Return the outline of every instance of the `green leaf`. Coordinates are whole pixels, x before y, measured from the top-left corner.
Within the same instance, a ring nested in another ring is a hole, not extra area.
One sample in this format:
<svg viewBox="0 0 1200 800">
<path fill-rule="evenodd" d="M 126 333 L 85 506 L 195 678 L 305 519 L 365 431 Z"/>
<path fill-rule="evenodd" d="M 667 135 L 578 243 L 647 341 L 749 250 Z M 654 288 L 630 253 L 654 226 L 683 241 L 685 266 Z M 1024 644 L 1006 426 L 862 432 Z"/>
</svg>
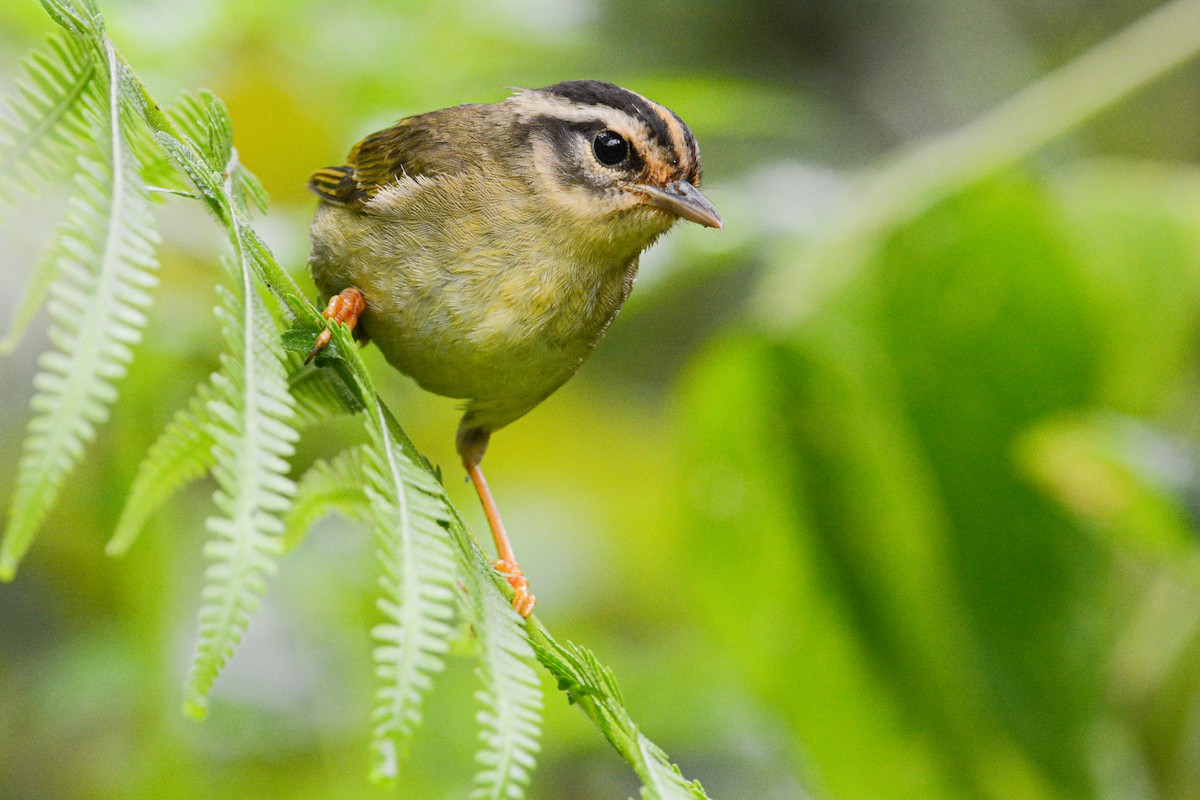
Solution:
<svg viewBox="0 0 1200 800">
<path fill-rule="evenodd" d="M 93 122 L 98 118 L 102 98 L 96 67 L 87 44 L 68 34 L 56 33 L 47 37 L 44 50 L 29 52 L 23 63 L 24 75 L 16 80 L 14 94 L 7 98 L 7 115 L 0 118 L 0 201 L 12 202 L 15 187 L 35 190 L 64 177 L 73 169 L 76 153 L 95 151 Z"/>
<path fill-rule="evenodd" d="M 211 384 L 202 384 L 184 409 L 179 410 L 143 458 L 114 533 L 105 550 L 114 557 L 124 554 L 140 534 L 149 516 L 181 488 L 205 475 L 215 463 L 212 421 L 208 406 L 213 397 Z M 335 415 L 349 413 L 355 408 L 343 385 L 327 370 L 300 368 L 289 377 L 289 392 L 296 404 L 293 422 L 298 431 L 317 424 Z M 333 469 L 334 465 L 318 461 L 304 478 L 315 485 L 306 491 L 304 481 L 287 521 L 283 544 L 284 553 L 299 543 L 310 525 L 327 509 L 348 510 L 339 500 L 347 498 L 331 485 L 322 487 L 319 481 L 322 472 Z M 360 481 L 352 490 L 362 495 Z"/>
<path fill-rule="evenodd" d="M 1166 570 L 1190 571 L 1199 550 L 1188 507 L 1191 485 L 1187 482 L 1198 466 L 1194 454 L 1162 434 L 1137 421 L 1109 413 L 1088 416 L 1072 415 L 1039 423 L 1022 437 L 1016 450 L 1018 462 L 1038 485 L 1113 546 L 1134 553 Z"/>
<path fill-rule="evenodd" d="M 76 153 L 95 151 L 93 123 L 99 116 L 100 91 L 97 85 L 95 68 L 89 57 L 89 50 L 74 37 L 60 33 L 48 37 L 45 51 L 32 51 L 24 61 L 25 76 L 15 83 L 16 93 L 7 99 L 7 117 L 0 117 L 0 202 L 12 202 L 17 186 L 33 191 L 64 178 L 75 165 Z M 0 355 L 11 353 L 16 347 L 24 331 L 45 300 L 49 287 L 58 275 L 58 265 L 62 257 L 61 238 L 57 237 L 36 267 L 6 334 L 0 340 Z"/>
<path fill-rule="evenodd" d="M 443 526 L 448 524 L 448 516 L 440 495 L 440 488 L 428 473 L 415 466 L 395 442 L 382 421 L 371 428 L 375 436 L 365 462 L 366 491 L 383 574 L 380 581 L 383 594 L 377 604 L 386 621 L 373 629 L 372 634 L 379 643 L 374 650 L 379 687 L 376 693 L 373 778 L 387 783 L 398 778 L 398 762 L 421 719 L 424 697 L 432 685 L 432 675 L 444 669 L 444 659 L 453 630 L 455 564 Z"/>
<path fill-rule="evenodd" d="M 228 178 L 230 184 L 230 195 L 238 212 L 245 214 L 250 205 L 262 212 L 266 210 L 267 196 L 261 182 L 237 160 L 233 139 L 232 123 L 225 105 L 217 96 L 205 90 L 194 94 L 183 94 L 168 112 L 178 125 L 182 142 L 186 143 L 188 150 L 201 156 L 210 174 L 198 183 L 219 186 Z"/>
<path fill-rule="evenodd" d="M 641 732 L 625 708 L 623 699 L 614 675 L 588 649 L 570 642 L 562 647 L 542 629 L 537 632 L 534 647 L 537 658 L 557 679 L 560 690 L 566 691 L 571 702 L 579 704 L 590 716 L 613 746 L 625 757 L 643 783 L 641 794 L 644 800 L 709 800 L 698 780 L 689 782 L 683 778 L 677 766 L 671 763 L 665 753 Z"/>
<path fill-rule="evenodd" d="M 95 4 L 92 0 L 40 0 L 43 7 L 47 12 L 57 23 L 73 33 L 87 37 L 97 37 L 103 32 L 103 21 Z"/>
<path fill-rule="evenodd" d="M 12 579 L 19 561 L 59 493 L 65 476 L 72 470 L 116 397 L 115 382 L 124 376 L 146 320 L 144 312 L 152 300 L 147 290 L 155 284 L 153 246 L 156 241 L 149 202 L 140 180 L 135 157 L 126 146 L 124 114 L 118 91 L 118 62 L 110 49 L 107 116 L 99 127 L 106 162 L 80 158 L 79 190 L 59 230 L 63 248 L 58 277 L 50 286 L 51 338 L 57 348 L 42 355 L 35 383 L 39 391 L 32 402 L 35 414 L 29 425 L 4 539 L 0 547 L 0 579 Z"/>
<path fill-rule="evenodd" d="M 175 121 L 188 144 L 197 150 L 214 173 L 221 174 L 229 161 L 233 150 L 233 136 L 232 125 L 223 102 L 209 91 L 202 91 L 195 94 L 185 93 L 180 96 L 168 112 Z"/>
<path fill-rule="evenodd" d="M 684 779 L 678 766 L 670 762 L 666 753 L 639 732 L 637 736 L 637 744 L 647 768 L 641 774 L 644 784 L 641 793 L 644 800 L 709 800 L 699 781 L 688 781 Z"/>
<path fill-rule="evenodd" d="M 1179 164 L 1134 163 L 1112 159 L 1099 159 L 1071 165 L 1057 173 L 1049 188 L 1063 216 L 1062 233 L 1078 259 L 1076 277 L 1079 294 L 1097 319 L 1099 376 L 1096 401 L 1122 413 L 1146 416 L 1162 413 L 1174 398 L 1172 381 L 1194 361 L 1194 332 L 1200 324 L 1200 293 L 1189 289 L 1200 284 L 1200 169 Z"/>
<path fill-rule="evenodd" d="M 292 507 L 286 518 L 283 539 L 283 551 L 288 552 L 299 544 L 313 523 L 332 512 L 339 512 L 352 520 L 369 521 L 369 504 L 364 488 L 363 462 L 366 456 L 362 446 L 344 451 L 331 460 L 320 460 L 310 466 L 298 483 Z"/>
<path fill-rule="evenodd" d="M 194 716 L 205 714 L 212 684 L 239 642 L 275 568 L 275 559 L 281 551 L 282 517 L 289 509 L 295 485 L 286 477 L 297 434 L 289 423 L 294 413 L 275 327 L 253 288 L 248 267 L 243 267 L 245 281 L 239 294 L 221 290 L 223 302 L 217 309 L 233 354 L 222 357 L 223 369 L 212 376 L 214 395 L 207 405 L 216 459 L 214 473 L 219 487 L 213 497 L 220 514 L 209 518 L 206 525 L 213 536 L 204 550 L 213 563 L 205 571 L 204 601 L 199 613 L 199 637 L 187 681 L 185 709 Z"/>
<path fill-rule="evenodd" d="M 200 199 L 204 200 L 205 208 L 220 222 L 225 225 L 224 209 L 221 197 L 221 188 L 219 176 L 214 173 L 195 150 L 186 143 L 169 134 L 159 131 L 154 133 L 154 139 L 173 165 L 183 174 L 200 194 Z"/>
<path fill-rule="evenodd" d="M 1020 763 L 1047 795 L 1055 784 L 1082 793 L 1089 782 L 1083 755 L 1093 731 L 1092 700 L 1104 690 L 1102 638 L 1072 638 L 1101 594 L 1108 572 L 1097 545 L 1020 476 L 1012 456 L 1029 427 L 1090 403 L 1099 384 L 1103 318 L 1079 291 L 1081 267 L 1060 208 L 1042 184 L 1019 174 L 1000 177 L 939 205 L 893 234 L 874 263 L 874 283 L 857 286 L 860 296 L 878 299 L 862 309 L 879 345 L 872 356 L 868 338 L 839 351 L 829 347 L 839 323 L 829 318 L 804 349 L 826 346 L 820 359 L 854 395 L 830 398 L 841 408 L 836 429 L 852 432 L 857 458 L 871 467 L 851 466 L 848 446 L 830 447 L 825 433 L 789 424 L 789 440 L 815 454 L 808 495 L 834 537 L 846 594 L 875 636 L 873 651 L 904 678 L 895 687 L 900 701 L 924 718 L 948 776 L 970 764 L 980 785 L 991 784 L 1000 769 L 1015 775 Z M 784 407 L 789 419 L 820 412 L 806 399 L 828 396 L 818 371 L 789 384 L 806 400 Z M 848 364 L 832 367 L 844 352 L 861 358 L 858 376 L 850 377 Z M 872 431 L 849 416 L 856 411 L 885 424 Z M 901 493 L 903 472 L 916 487 Z M 1012 754 L 997 760 L 1001 746 Z"/>
<path fill-rule="evenodd" d="M 1077 636 L 1106 579 L 1093 547 L 1013 469 L 1012 450 L 1030 424 L 1088 402 L 1096 320 L 1079 300 L 1077 265 L 1050 197 L 1033 181 L 1008 176 L 943 202 L 893 231 L 878 232 L 878 248 L 849 248 L 827 266 L 835 273 L 855 269 L 849 282 L 785 331 L 742 342 L 722 359 L 699 365 L 698 422 L 709 460 L 688 459 L 698 468 L 754 486 L 749 502 L 728 514 L 713 508 L 694 527 L 699 553 L 724 544 L 764 518 L 770 525 L 769 563 L 748 568 L 756 553 L 735 556 L 733 580 L 778 574 L 762 587 L 782 586 L 797 635 L 760 648 L 766 628 L 755 623 L 740 635 L 741 614 L 729 614 L 726 649 L 742 651 L 760 682 L 760 697 L 788 719 L 831 795 L 883 798 L 1050 797 L 1086 791 L 1085 751 L 1094 720 L 1089 706 L 1102 672 L 1098 637 Z M 792 547 L 773 541 L 777 530 L 791 531 Z M 762 491 L 774 492 L 763 511 L 755 502 Z M 761 605 L 751 584 L 749 608 Z"/>
<path fill-rule="evenodd" d="M 113 535 L 106 548 L 107 554 L 115 556 L 124 554 L 138 537 L 150 515 L 171 496 L 185 485 L 204 476 L 215 464 L 213 422 L 208 406 L 214 399 L 211 384 L 201 384 L 184 409 L 179 410 L 147 452 L 141 463 Z"/>
<path fill-rule="evenodd" d="M 289 379 L 289 388 L 297 404 L 297 426 L 302 427 L 317 426 L 331 417 L 360 412 L 363 407 L 333 371 L 300 365 L 298 358 L 292 357 L 293 371 Z"/>
<path fill-rule="evenodd" d="M 480 576 L 477 564 L 468 563 L 464 565 L 470 587 L 468 612 L 479 640 L 481 661 L 478 672 L 485 686 L 476 696 L 485 708 L 476 717 L 482 728 L 479 735 L 483 745 L 475 757 L 482 767 L 476 775 L 471 800 L 517 800 L 523 796 L 536 763 L 542 719 L 542 693 L 538 678 L 530 664 L 536 656 L 522 628 L 522 621 L 505 598 L 496 591 L 489 576 Z"/>
<path fill-rule="evenodd" d="M 45 302 L 51 286 L 59 276 L 59 263 L 68 255 L 64 251 L 64 236 L 56 235 L 43 255 L 35 266 L 14 315 L 8 331 L 0 340 L 0 356 L 9 355 L 18 347 L 25 331 Z"/>
</svg>

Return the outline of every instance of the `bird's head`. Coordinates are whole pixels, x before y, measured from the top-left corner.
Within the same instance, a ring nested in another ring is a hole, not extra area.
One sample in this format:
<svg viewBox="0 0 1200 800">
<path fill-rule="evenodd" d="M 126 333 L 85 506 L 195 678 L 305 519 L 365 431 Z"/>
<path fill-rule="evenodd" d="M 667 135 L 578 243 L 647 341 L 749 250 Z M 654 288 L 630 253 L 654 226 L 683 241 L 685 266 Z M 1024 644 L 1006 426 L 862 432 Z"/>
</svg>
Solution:
<svg viewBox="0 0 1200 800">
<path fill-rule="evenodd" d="M 629 90 L 602 81 L 565 81 L 536 90 L 522 90 L 500 105 L 511 114 L 514 146 L 530 154 L 525 171 L 537 189 L 539 201 L 547 203 L 556 214 L 565 214 L 601 238 L 650 241 L 681 218 L 715 229 L 724 226 L 715 208 L 699 190 L 701 167 L 697 142 L 685 123 L 669 109 Z"/>
</svg>

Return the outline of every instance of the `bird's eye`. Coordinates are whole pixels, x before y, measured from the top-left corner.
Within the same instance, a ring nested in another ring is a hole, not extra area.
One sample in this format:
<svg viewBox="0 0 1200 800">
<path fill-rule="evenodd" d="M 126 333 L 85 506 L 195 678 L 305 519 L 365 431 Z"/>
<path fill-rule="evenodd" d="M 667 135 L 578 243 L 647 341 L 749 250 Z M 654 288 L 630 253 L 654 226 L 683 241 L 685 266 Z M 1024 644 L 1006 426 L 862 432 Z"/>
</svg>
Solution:
<svg viewBox="0 0 1200 800">
<path fill-rule="evenodd" d="M 629 143 L 620 135 L 610 130 L 603 130 L 595 135 L 593 142 L 593 148 L 596 158 L 603 164 L 607 166 L 617 166 L 629 157 Z"/>
</svg>

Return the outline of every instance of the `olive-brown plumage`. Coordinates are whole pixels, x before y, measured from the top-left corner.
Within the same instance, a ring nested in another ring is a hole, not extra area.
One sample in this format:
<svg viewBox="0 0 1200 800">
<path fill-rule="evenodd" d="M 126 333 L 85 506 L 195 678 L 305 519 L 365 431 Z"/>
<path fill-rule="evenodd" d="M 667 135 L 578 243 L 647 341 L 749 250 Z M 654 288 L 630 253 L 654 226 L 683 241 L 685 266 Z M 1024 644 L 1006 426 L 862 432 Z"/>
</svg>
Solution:
<svg viewBox="0 0 1200 800">
<path fill-rule="evenodd" d="M 574 81 L 517 93 L 498 104 L 458 106 L 408 118 L 359 142 L 342 165 L 314 172 L 308 185 L 321 199 L 311 230 L 310 266 L 317 286 L 327 296 L 344 295 L 363 302 L 361 326 L 391 364 L 430 391 L 466 400 L 457 448 L 480 494 L 500 552 L 499 565 L 516 588 L 515 606 L 526 617 L 533 605 L 479 467 L 490 434 L 528 412 L 573 375 L 598 342 L 630 293 L 641 252 L 681 217 L 719 228 L 720 218 L 699 191 L 700 155 L 690 131 L 673 112 L 628 90 L 597 81 Z M 355 317 L 331 308 L 329 318 Z"/>
</svg>

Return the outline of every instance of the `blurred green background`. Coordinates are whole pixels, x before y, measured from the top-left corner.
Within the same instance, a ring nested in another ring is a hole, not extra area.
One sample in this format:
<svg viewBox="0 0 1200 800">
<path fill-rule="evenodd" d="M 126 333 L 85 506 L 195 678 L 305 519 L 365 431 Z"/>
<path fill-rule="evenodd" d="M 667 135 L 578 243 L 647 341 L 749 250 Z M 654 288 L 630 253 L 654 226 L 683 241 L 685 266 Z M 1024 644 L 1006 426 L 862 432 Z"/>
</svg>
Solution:
<svg viewBox="0 0 1200 800">
<path fill-rule="evenodd" d="M 583 372 L 536 411 L 493 438 L 488 470 L 546 622 L 559 638 L 584 642 L 616 670 L 634 718 L 715 798 L 1095 798 L 1150 800 L 1200 797 L 1199 319 L 1200 315 L 1200 67 L 1186 64 L 1001 172 L 952 166 L 934 179 L 909 147 L 956 129 L 1160 6 L 1147 0 L 809 0 L 789 3 L 656 0 L 453 0 L 449 2 L 105 1 L 110 32 L 160 100 L 184 88 L 210 87 L 230 105 L 241 159 L 262 178 L 274 201 L 260 227 L 283 263 L 302 275 L 313 199 L 303 189 L 311 169 L 340 162 L 356 139 L 409 114 L 581 76 L 614 81 L 665 103 L 687 120 L 704 148 L 705 190 L 727 219 L 724 233 L 681 228 L 650 252 L 628 307 Z M 192 646 L 211 484 L 194 487 L 162 511 L 128 557 L 113 561 L 102 554 L 142 452 L 214 365 L 222 343 L 213 314 L 221 236 L 193 203 L 163 203 L 163 279 L 149 332 L 109 423 L 77 472 L 14 583 L 0 586 L 0 798 L 367 798 L 385 794 L 366 783 L 375 561 L 367 535 L 332 517 L 286 558 L 200 725 L 179 715 L 183 672 Z M 473 771 L 475 678 L 465 656 L 440 681 L 396 797 L 466 797 Z M 638 790 L 626 766 L 548 682 L 545 742 L 531 798 L 625 798 Z M 435 461 L 478 532 L 487 530 L 452 453 L 456 408 L 391 372 L 372 349 L 377 381 L 414 440 Z M 57 186 L 2 217 L 0 316 L 6 323 L 66 193 Z M 44 319 L 0 372 L 0 496 L 7 497 L 24 430 L 36 356 L 46 345 Z M 50 23 L 33 0 L 0 4 L 0 72 L 6 87 Z M 296 469 L 359 436 L 354 420 L 335 420 L 303 439 Z M 1198 34 L 1180 25 L 1133 54 L 1147 59 Z M 901 164 L 883 200 L 869 190 L 878 164 Z M 1103 87 L 1132 66 L 1108 63 L 1080 84 Z M 1053 118 L 1063 108 L 1050 104 L 1025 121 Z"/>
</svg>

